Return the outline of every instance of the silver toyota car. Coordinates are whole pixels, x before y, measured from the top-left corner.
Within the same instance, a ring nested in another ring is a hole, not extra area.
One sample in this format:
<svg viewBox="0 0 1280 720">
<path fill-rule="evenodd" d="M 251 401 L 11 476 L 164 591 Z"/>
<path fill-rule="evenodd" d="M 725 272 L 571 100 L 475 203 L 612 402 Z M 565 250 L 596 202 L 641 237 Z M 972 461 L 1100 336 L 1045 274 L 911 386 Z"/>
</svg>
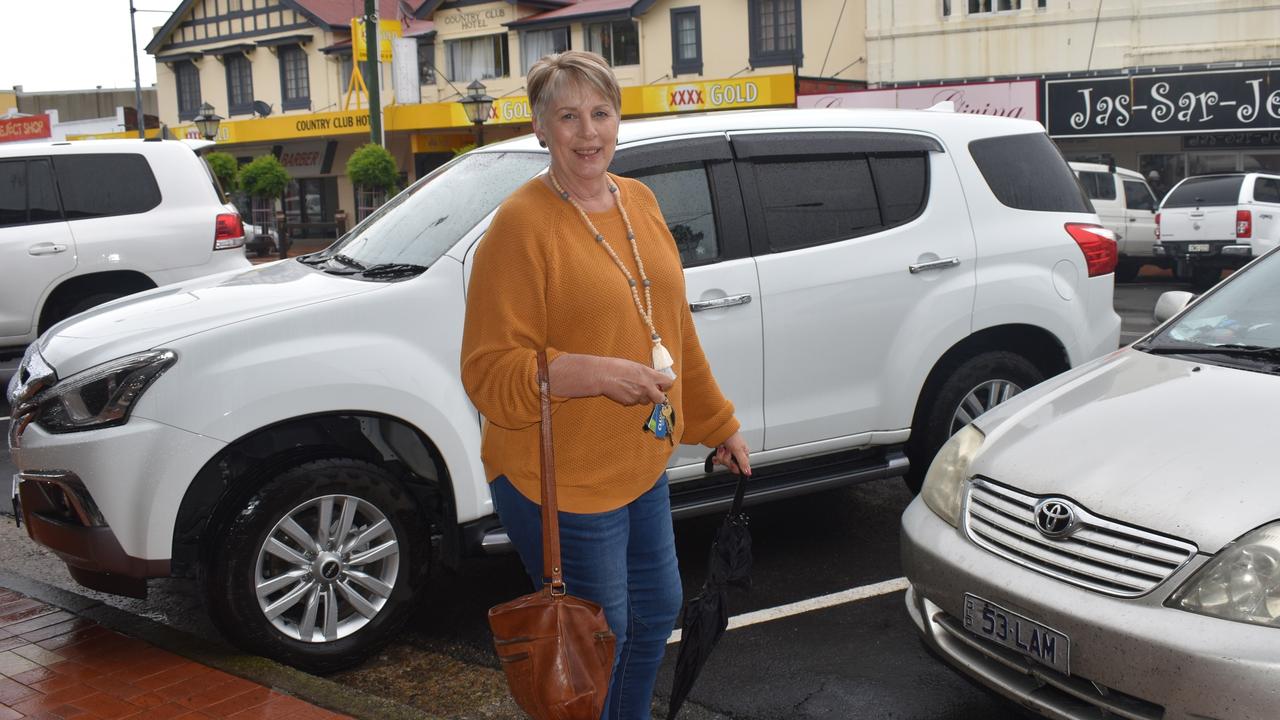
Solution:
<svg viewBox="0 0 1280 720">
<path fill-rule="evenodd" d="M 1052 379 L 977 418 L 945 444 L 927 473 L 922 492 L 902 516 L 903 558 L 908 579 L 907 607 L 926 644 L 942 658 L 980 682 L 1047 717 L 1073 719 L 1115 717 L 1149 720 L 1280 718 L 1280 464 L 1276 463 L 1280 423 L 1280 256 L 1273 251 L 1185 308 L 1189 293 L 1165 293 L 1157 306 L 1157 320 L 1179 313 L 1140 342 Z"/>
</svg>

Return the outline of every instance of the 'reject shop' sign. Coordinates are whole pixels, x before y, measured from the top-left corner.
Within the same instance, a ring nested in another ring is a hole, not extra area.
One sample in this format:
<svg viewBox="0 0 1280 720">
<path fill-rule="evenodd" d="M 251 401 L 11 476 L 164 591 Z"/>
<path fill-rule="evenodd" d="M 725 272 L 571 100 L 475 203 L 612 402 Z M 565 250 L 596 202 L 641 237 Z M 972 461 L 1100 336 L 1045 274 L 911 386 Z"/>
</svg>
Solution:
<svg viewBox="0 0 1280 720">
<path fill-rule="evenodd" d="M 1143 134 L 1176 134 L 1233 131 L 1255 131 L 1280 129 L 1280 69 L 1253 69 L 1081 79 L 1045 80 L 1044 86 L 1046 126 L 1052 137 L 1083 137 Z"/>
</svg>

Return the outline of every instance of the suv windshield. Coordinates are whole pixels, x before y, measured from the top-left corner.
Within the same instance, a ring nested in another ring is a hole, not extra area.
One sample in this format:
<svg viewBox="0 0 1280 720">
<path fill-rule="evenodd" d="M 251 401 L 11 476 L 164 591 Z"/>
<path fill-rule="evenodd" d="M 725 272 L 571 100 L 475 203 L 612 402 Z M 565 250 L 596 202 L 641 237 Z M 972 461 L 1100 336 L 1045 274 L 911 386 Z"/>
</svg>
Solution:
<svg viewBox="0 0 1280 720">
<path fill-rule="evenodd" d="M 515 189 L 547 166 L 549 157 L 546 153 L 512 152 L 473 152 L 459 156 L 402 192 L 323 252 L 302 259 L 310 265 L 333 259 L 329 265 L 341 274 L 355 275 L 373 270 L 423 270 L 454 245 L 483 218 L 491 212 Z"/>
<path fill-rule="evenodd" d="M 1272 253 L 1227 282 L 1175 322 L 1138 349 L 1161 354 L 1195 354 L 1197 359 L 1256 368 L 1260 362 L 1274 370 L 1280 360 L 1280 255 Z"/>
<path fill-rule="evenodd" d="M 1162 208 L 1182 207 L 1236 205 L 1243 180 L 1243 175 L 1228 175 L 1193 178 L 1189 178 L 1173 190 L 1165 200 Z"/>
</svg>

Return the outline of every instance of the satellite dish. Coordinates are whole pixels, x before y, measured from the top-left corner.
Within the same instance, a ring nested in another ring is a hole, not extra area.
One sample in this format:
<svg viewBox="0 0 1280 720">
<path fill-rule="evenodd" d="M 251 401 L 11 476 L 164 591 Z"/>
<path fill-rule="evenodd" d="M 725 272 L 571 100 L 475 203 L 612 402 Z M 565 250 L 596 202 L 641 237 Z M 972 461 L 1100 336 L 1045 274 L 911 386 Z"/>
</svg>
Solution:
<svg viewBox="0 0 1280 720">
<path fill-rule="evenodd" d="M 255 100 L 252 104 L 254 113 L 261 117 L 268 117 L 272 112 L 271 105 L 263 101 Z"/>
</svg>

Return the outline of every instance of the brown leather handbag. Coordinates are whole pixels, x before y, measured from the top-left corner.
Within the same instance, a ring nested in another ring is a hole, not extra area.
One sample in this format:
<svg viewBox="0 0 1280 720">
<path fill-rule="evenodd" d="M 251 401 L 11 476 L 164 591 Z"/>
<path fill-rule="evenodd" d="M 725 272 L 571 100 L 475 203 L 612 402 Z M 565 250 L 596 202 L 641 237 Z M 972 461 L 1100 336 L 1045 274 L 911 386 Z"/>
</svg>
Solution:
<svg viewBox="0 0 1280 720">
<path fill-rule="evenodd" d="M 615 648 L 615 637 L 609 629 L 603 608 L 592 602 L 566 594 L 561 565 L 551 425 L 550 397 L 546 355 L 538 352 L 538 377 L 541 399 L 541 444 L 543 564 L 544 585 L 542 590 L 490 608 L 488 617 L 496 648 L 512 695 L 520 707 L 535 720 L 600 720 L 611 677 Z"/>
</svg>

